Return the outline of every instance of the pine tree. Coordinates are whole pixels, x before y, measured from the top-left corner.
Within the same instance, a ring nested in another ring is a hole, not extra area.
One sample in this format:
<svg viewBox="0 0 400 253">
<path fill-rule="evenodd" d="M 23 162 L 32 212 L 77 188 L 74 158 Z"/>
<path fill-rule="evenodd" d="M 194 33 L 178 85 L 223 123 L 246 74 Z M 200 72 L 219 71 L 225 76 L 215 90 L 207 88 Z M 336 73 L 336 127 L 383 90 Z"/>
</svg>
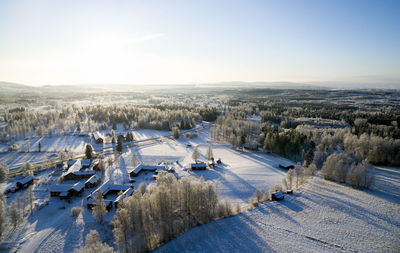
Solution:
<svg viewBox="0 0 400 253">
<path fill-rule="evenodd" d="M 89 144 L 87 144 L 86 147 L 85 154 L 87 159 L 91 159 L 93 156 L 93 147 Z"/>
<path fill-rule="evenodd" d="M 123 148 L 122 145 L 122 137 L 118 137 L 117 141 L 117 145 L 116 150 L 117 152 L 121 153 Z"/>
<path fill-rule="evenodd" d="M 206 156 L 208 160 L 212 160 L 214 158 L 213 153 L 211 146 L 212 145 L 209 145 L 207 151 Z"/>
<path fill-rule="evenodd" d="M 41 152 L 42 151 L 41 142 L 39 142 L 38 145 L 38 152 Z"/>
</svg>

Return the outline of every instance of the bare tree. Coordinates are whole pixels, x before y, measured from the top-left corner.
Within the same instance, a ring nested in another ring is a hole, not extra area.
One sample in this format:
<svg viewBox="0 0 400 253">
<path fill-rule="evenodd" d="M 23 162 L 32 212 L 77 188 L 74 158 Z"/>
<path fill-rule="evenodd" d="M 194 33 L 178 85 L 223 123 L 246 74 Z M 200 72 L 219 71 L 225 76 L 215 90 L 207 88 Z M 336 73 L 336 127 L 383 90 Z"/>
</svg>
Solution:
<svg viewBox="0 0 400 253">
<path fill-rule="evenodd" d="M 99 190 L 96 195 L 94 199 L 94 206 L 92 210 L 92 213 L 94 218 L 98 223 L 102 223 L 105 215 L 106 215 L 107 211 L 103 196 L 101 192 Z"/>
<path fill-rule="evenodd" d="M 192 158 L 196 161 L 199 159 L 200 155 L 198 149 L 198 147 L 195 147 L 192 155 Z"/>
</svg>

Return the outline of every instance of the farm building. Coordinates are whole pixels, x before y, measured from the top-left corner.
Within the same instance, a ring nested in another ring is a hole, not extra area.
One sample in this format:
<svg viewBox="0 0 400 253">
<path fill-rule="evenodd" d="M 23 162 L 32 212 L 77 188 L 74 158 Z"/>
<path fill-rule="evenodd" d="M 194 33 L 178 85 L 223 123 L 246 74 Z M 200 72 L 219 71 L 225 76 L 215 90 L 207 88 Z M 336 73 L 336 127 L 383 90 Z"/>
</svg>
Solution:
<svg viewBox="0 0 400 253">
<path fill-rule="evenodd" d="M 34 180 L 34 177 L 33 176 L 30 176 L 26 177 L 20 180 L 15 183 L 17 190 L 25 188 L 32 184 Z"/>
<path fill-rule="evenodd" d="M 287 170 L 292 169 L 294 169 L 294 165 L 285 165 L 279 164 L 279 168 Z"/>
<path fill-rule="evenodd" d="M 91 176 L 85 183 L 85 188 L 91 188 L 97 186 L 101 179 L 101 178 L 95 175 Z"/>
<path fill-rule="evenodd" d="M 166 170 L 166 167 L 163 165 L 150 166 L 141 164 L 136 167 L 136 168 L 129 172 L 129 173 L 131 177 L 135 177 L 139 175 L 141 172 L 148 171 L 158 173 L 158 172 Z"/>
<path fill-rule="evenodd" d="M 93 132 L 93 137 L 96 143 L 99 144 L 103 144 L 104 142 L 104 138 L 102 134 L 100 132 L 96 131 L 97 132 Z"/>
<path fill-rule="evenodd" d="M 199 162 L 201 163 L 192 163 L 191 165 L 191 169 L 194 170 L 206 170 L 207 166 L 207 164 L 203 162 Z"/>
<path fill-rule="evenodd" d="M 133 187 L 125 185 L 122 185 L 114 184 L 110 181 L 108 181 L 104 183 L 94 191 L 87 197 L 87 208 L 90 209 L 94 206 L 94 199 L 100 191 L 104 198 L 105 197 L 110 194 L 117 194 L 122 191 L 124 193 L 131 188 L 133 189 Z M 113 202 L 111 200 L 107 200 L 105 198 L 105 202 L 108 210 L 111 209 L 112 205 Z M 111 207 L 109 207 L 110 203 L 110 201 L 111 201 Z M 132 193 L 126 192 L 130 194 Z"/>
</svg>

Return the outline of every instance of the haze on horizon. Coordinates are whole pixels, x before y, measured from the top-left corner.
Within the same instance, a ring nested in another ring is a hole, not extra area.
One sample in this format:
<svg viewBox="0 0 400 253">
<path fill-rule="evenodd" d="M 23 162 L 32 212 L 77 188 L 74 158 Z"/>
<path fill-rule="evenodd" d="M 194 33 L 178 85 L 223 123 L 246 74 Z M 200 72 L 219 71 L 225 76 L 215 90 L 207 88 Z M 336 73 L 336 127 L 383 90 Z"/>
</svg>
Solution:
<svg viewBox="0 0 400 253">
<path fill-rule="evenodd" d="M 6 0 L 0 2 L 0 80 L 32 85 L 98 83 L 141 84 L 165 84 L 243 81 L 249 82 L 260 81 L 271 82 L 278 81 L 301 82 L 352 82 L 379 86 L 387 84 L 400 86 L 400 1 L 347 0 L 329 1 L 171 1 L 77 1 L 32 1 L 24 0 L 18 1 Z"/>
</svg>

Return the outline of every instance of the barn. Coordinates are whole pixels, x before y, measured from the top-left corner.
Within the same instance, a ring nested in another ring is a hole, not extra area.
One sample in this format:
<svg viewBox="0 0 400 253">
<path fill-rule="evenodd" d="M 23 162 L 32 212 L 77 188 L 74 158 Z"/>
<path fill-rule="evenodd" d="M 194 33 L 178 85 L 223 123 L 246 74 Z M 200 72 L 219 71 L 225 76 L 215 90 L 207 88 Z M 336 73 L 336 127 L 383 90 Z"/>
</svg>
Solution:
<svg viewBox="0 0 400 253">
<path fill-rule="evenodd" d="M 63 180 L 78 180 L 86 178 L 89 178 L 95 174 L 95 171 L 91 170 L 87 170 L 81 171 L 82 167 L 81 161 L 79 160 L 78 160 L 65 172 L 61 176 Z"/>
</svg>

